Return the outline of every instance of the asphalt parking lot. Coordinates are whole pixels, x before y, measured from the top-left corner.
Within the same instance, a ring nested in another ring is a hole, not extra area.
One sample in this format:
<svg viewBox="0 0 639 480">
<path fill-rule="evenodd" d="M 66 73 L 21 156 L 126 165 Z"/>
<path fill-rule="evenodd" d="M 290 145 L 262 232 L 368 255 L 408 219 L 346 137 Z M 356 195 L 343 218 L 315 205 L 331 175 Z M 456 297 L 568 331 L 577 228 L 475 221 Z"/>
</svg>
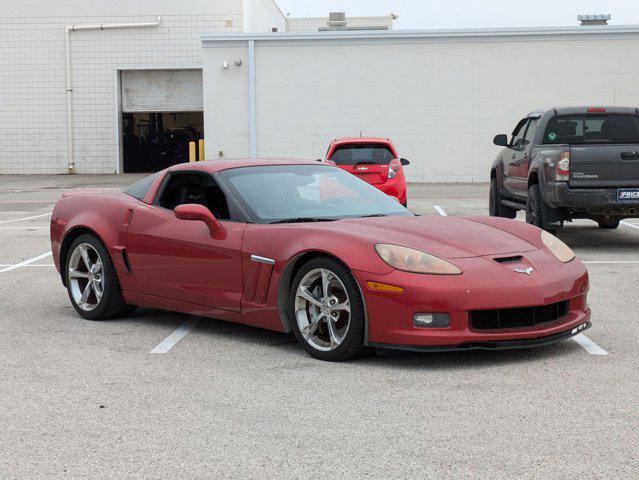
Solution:
<svg viewBox="0 0 639 480">
<path fill-rule="evenodd" d="M 628 220 L 615 231 L 600 231 L 593 222 L 577 221 L 559 235 L 586 262 L 591 276 L 590 304 L 593 311 L 593 327 L 580 339 L 532 350 L 370 356 L 343 364 L 324 363 L 308 357 L 291 336 L 223 322 L 146 309 L 118 321 L 92 322 L 81 319 L 73 309 L 49 255 L 49 214 L 62 190 L 78 186 L 116 187 L 130 184 L 140 176 L 0 176 L 0 424 L 0 478 L 525 478 L 636 479 L 639 468 L 639 382 L 638 341 L 639 220 Z M 418 214 L 487 214 L 487 184 L 431 184 L 409 186 L 409 206 Z"/>
</svg>

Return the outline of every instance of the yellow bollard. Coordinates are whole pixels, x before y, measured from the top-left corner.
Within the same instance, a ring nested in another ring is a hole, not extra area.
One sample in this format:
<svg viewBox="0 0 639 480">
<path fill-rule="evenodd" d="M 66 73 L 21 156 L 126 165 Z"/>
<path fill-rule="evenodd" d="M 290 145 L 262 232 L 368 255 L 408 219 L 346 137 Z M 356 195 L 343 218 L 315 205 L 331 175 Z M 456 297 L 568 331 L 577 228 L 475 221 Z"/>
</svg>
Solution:
<svg viewBox="0 0 639 480">
<path fill-rule="evenodd" d="M 195 162 L 196 160 L 196 143 L 192 141 L 190 142 L 189 143 L 189 162 Z"/>
<path fill-rule="evenodd" d="M 199 161 L 204 161 L 205 159 L 204 140 L 202 139 L 199 140 L 198 149 L 199 157 Z"/>
</svg>

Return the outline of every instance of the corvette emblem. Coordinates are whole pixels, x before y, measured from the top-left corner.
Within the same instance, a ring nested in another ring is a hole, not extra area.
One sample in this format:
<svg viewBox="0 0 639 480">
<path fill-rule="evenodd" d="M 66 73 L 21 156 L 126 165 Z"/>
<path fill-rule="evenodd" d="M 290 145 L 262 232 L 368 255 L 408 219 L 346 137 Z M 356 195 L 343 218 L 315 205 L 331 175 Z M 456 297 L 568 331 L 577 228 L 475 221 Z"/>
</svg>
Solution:
<svg viewBox="0 0 639 480">
<path fill-rule="evenodd" d="M 529 268 L 518 268 L 514 269 L 515 272 L 529 275 L 533 275 L 532 274 L 534 270 L 532 267 L 527 267 Z"/>
</svg>

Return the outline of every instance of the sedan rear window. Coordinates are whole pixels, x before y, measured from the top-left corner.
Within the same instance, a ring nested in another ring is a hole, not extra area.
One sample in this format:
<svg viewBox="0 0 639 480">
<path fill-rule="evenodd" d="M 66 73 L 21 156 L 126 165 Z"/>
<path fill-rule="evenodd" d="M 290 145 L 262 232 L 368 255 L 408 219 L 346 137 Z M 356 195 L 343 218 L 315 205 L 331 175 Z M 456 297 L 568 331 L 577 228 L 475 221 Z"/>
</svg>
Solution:
<svg viewBox="0 0 639 480">
<path fill-rule="evenodd" d="M 570 144 L 593 143 L 639 143 L 639 117 L 631 115 L 574 115 L 572 116 L 560 116 L 552 118 L 549 122 L 544 137 L 544 144 Z"/>
<path fill-rule="evenodd" d="M 394 159 L 394 155 L 385 145 L 381 144 L 377 145 L 367 144 L 353 144 L 337 147 L 337 148 L 330 159 L 338 165 L 354 165 L 363 163 L 374 164 L 389 164 Z"/>
</svg>

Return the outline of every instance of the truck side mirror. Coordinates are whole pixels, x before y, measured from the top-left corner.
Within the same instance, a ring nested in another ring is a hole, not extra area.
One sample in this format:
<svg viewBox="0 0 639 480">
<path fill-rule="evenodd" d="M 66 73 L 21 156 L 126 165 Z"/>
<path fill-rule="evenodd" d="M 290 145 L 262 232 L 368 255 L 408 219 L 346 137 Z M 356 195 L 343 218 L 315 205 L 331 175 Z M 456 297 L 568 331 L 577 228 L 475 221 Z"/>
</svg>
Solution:
<svg viewBox="0 0 639 480">
<path fill-rule="evenodd" d="M 508 145 L 508 136 L 505 134 L 499 134 L 494 137 L 493 142 L 495 145 L 505 147 Z"/>
</svg>

